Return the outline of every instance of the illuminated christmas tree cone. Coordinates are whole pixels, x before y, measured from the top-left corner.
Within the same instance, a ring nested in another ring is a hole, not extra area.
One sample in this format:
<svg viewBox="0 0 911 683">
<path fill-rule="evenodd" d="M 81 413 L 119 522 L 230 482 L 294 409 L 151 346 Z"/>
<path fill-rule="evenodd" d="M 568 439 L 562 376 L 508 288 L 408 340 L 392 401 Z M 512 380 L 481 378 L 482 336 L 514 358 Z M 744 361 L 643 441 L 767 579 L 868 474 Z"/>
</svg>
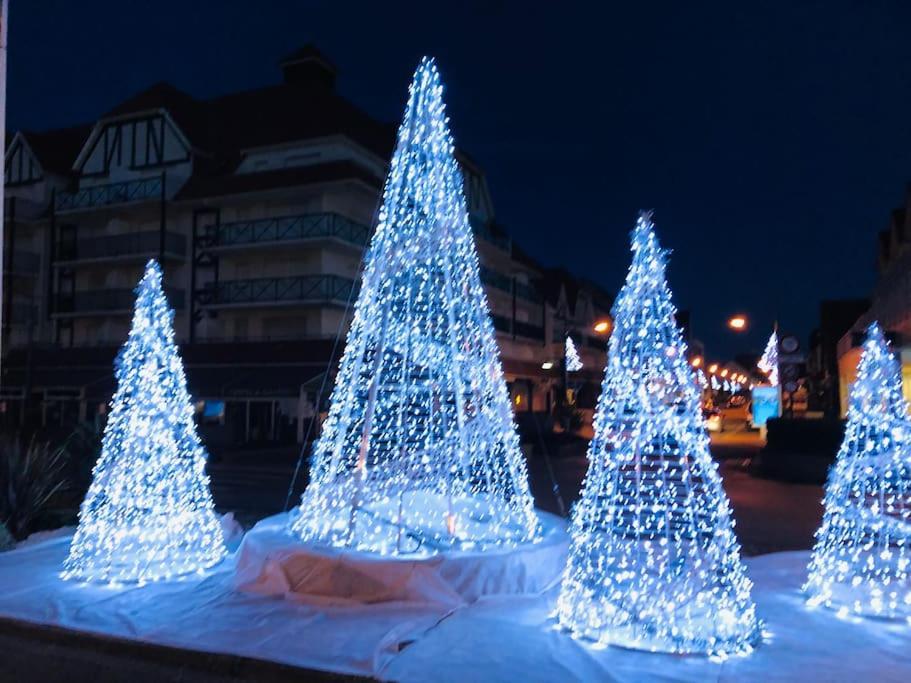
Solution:
<svg viewBox="0 0 911 683">
<path fill-rule="evenodd" d="M 456 160 L 442 97 L 442 86 L 434 61 L 424 58 L 415 73 L 385 188 L 378 224 L 367 253 L 363 279 L 325 423 L 312 458 L 311 481 L 292 520 L 291 530 L 307 542 L 392 555 L 431 554 L 450 549 L 481 549 L 532 542 L 540 533 L 513 419 L 466 208 L 461 171 Z"/>
<path fill-rule="evenodd" d="M 903 397 L 901 366 L 891 351 L 879 326 L 874 323 L 869 327 L 857 371 L 857 378 L 850 391 L 847 421 L 844 438 L 826 487 L 823 522 L 817 534 L 805 588 L 810 606 L 825 605 L 837 610 L 840 615 L 861 614 L 890 618 L 911 618 L 911 454 L 911 422 L 908 417 L 908 406 Z"/>
<path fill-rule="evenodd" d="M 614 329 L 609 342 L 608 361 L 594 423 L 595 433 L 589 448 L 589 467 L 580 499 L 574 507 L 570 531 L 572 542 L 557 609 L 560 624 L 575 636 L 607 644 L 656 651 L 726 655 L 747 653 L 762 638 L 733 526 L 729 505 L 712 458 L 701 409 L 699 384 L 687 361 L 686 346 L 675 322 L 675 310 L 665 278 L 666 255 L 657 242 L 650 214 L 641 214 L 632 236 L 633 261 L 613 309 Z"/>
<path fill-rule="evenodd" d="M 93 480 L 79 513 L 79 524 L 64 565 L 63 577 L 90 581 L 143 583 L 203 570 L 219 562 L 226 554 L 220 522 L 215 515 L 205 470 L 206 453 L 195 430 L 194 411 L 187 389 L 183 366 L 175 344 L 172 325 L 173 316 L 162 289 L 162 273 L 156 261 L 150 261 L 136 290 L 136 301 L 130 334 L 118 357 L 115 371 L 117 386 L 103 438 L 102 452 L 93 472 Z"/>
</svg>

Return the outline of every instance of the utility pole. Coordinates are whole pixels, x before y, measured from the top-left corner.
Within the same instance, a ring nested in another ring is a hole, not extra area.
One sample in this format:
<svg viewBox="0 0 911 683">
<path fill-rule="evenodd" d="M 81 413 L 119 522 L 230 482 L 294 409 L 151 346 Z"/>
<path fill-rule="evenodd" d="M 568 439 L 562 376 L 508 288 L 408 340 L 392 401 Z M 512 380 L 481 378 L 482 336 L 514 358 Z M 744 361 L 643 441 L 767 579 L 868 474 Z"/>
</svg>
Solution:
<svg viewBox="0 0 911 683">
<path fill-rule="evenodd" d="M 3 310 L 2 303 L 4 301 L 3 290 L 5 275 L 5 218 L 4 214 L 5 204 L 5 177 L 6 95 L 8 0 L 0 0 L 0 163 L 0 206 L 0 370 L 2 370 L 2 342 L 4 323 L 3 316 L 9 312 Z"/>
</svg>

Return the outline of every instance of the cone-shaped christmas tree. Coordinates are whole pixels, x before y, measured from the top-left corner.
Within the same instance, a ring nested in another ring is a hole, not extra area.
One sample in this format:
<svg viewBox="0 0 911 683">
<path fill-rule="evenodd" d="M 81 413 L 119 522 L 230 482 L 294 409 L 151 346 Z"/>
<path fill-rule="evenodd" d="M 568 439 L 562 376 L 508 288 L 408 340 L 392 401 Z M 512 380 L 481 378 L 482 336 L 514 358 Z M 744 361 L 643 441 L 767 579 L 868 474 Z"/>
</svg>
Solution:
<svg viewBox="0 0 911 683">
<path fill-rule="evenodd" d="M 911 423 L 902 391 L 901 369 L 878 326 L 874 323 L 869 329 L 850 396 L 845 434 L 826 488 L 823 521 L 818 533 L 805 588 L 811 605 L 825 604 L 839 610 L 841 614 L 864 614 L 887 617 L 911 617 L 911 440 Z"/>
<path fill-rule="evenodd" d="M 449 548 L 483 548 L 532 540 L 539 532 L 484 291 L 463 193 L 463 180 L 448 127 L 438 72 L 432 60 L 424 59 L 416 71 L 387 181 L 376 231 L 369 246 L 362 284 L 325 425 L 312 457 L 311 482 L 292 521 L 292 530 L 307 541 L 386 554 L 432 553 Z"/>
<path fill-rule="evenodd" d="M 778 386 L 778 338 L 777 331 L 773 331 L 768 341 L 764 351 L 761 357 L 757 363 L 757 367 L 765 374 L 771 387 Z"/>
<path fill-rule="evenodd" d="M 577 350 L 573 339 L 569 336 L 567 336 L 565 342 L 565 358 L 564 360 L 567 372 L 577 372 L 583 368 L 583 364 Z"/>
<path fill-rule="evenodd" d="M 181 359 L 173 339 L 172 314 L 162 289 L 162 273 L 156 261 L 150 261 L 136 290 L 136 301 L 130 334 L 116 361 L 117 386 L 103 438 L 102 452 L 93 472 L 93 480 L 80 511 L 79 524 L 64 566 L 63 578 L 116 582 L 141 582 L 162 579 L 204 569 L 220 561 L 226 553 L 220 523 L 216 517 L 204 469 L 206 455 L 196 432 Z"/>
<path fill-rule="evenodd" d="M 700 404 L 700 391 L 686 359 L 686 347 L 674 318 L 675 312 L 665 278 L 665 253 L 659 248 L 649 213 L 641 214 L 632 236 L 633 261 L 613 309 L 614 329 L 609 344 L 608 362 L 595 418 L 595 433 L 589 449 L 589 468 L 571 524 L 572 545 L 558 605 L 559 623 L 581 638 L 642 649 L 722 655 L 748 651 L 760 639 L 760 630 L 733 528 L 728 502 L 710 454 Z"/>
</svg>

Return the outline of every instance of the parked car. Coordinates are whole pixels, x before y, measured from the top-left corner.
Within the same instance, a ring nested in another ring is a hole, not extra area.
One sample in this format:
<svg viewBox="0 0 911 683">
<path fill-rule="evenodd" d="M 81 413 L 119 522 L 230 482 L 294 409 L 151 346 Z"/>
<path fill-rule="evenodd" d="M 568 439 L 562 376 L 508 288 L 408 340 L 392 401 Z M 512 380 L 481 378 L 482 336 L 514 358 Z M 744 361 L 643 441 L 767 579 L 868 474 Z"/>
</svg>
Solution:
<svg viewBox="0 0 911 683">
<path fill-rule="evenodd" d="M 704 409 L 703 414 L 706 424 L 706 428 L 711 432 L 724 432 L 724 415 L 720 410 L 712 408 L 714 409 Z"/>
</svg>

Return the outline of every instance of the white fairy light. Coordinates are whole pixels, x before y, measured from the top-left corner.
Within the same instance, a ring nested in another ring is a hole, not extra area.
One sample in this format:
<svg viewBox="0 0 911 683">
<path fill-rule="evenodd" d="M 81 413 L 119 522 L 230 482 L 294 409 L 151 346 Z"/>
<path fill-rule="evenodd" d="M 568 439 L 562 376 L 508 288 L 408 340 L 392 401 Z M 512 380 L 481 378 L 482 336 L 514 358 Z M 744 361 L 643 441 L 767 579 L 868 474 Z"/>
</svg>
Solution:
<svg viewBox="0 0 911 683">
<path fill-rule="evenodd" d="M 778 339 L 777 332 L 773 331 L 768 341 L 764 351 L 757 364 L 760 371 L 767 376 L 768 381 L 771 386 L 778 386 L 779 379 L 778 376 Z"/>
<path fill-rule="evenodd" d="M 143 583 L 201 571 L 219 562 L 226 554 L 221 525 L 215 514 L 205 469 L 206 454 L 194 427 L 194 409 L 187 391 L 183 366 L 174 341 L 172 314 L 162 289 L 162 274 L 157 262 L 151 260 L 137 288 L 132 328 L 116 362 L 117 386 L 103 438 L 102 452 L 93 472 L 93 480 L 79 513 L 79 524 L 64 565 L 63 578 L 116 583 Z"/>
<path fill-rule="evenodd" d="M 431 554 L 444 550 L 506 546 L 537 540 L 540 534 L 485 295 L 465 201 L 461 171 L 456 160 L 442 96 L 442 86 L 434 61 L 425 58 L 416 70 L 385 189 L 377 227 L 368 250 L 362 284 L 323 431 L 315 447 L 309 485 L 291 522 L 291 530 L 305 541 L 390 555 Z"/>
<path fill-rule="evenodd" d="M 588 456 L 590 463 L 580 501 L 575 505 L 571 526 L 572 545 L 557 608 L 558 621 L 578 638 L 642 649 L 724 656 L 749 652 L 762 637 L 733 526 L 729 504 L 710 453 L 700 406 L 700 389 L 692 379 L 683 338 L 674 321 L 675 311 L 665 279 L 665 253 L 658 245 L 649 213 L 641 214 L 632 236 L 633 262 L 613 310 L 614 328 Z"/>
<path fill-rule="evenodd" d="M 565 356 L 566 370 L 569 372 L 577 372 L 583 368 L 583 364 L 577 350 L 573 339 L 569 336 L 567 336 L 565 342 Z"/>
<path fill-rule="evenodd" d="M 818 532 L 805 587 L 809 606 L 826 605 L 846 616 L 851 613 L 893 618 L 911 617 L 911 452 L 911 422 L 908 417 L 908 406 L 903 397 L 901 367 L 891 351 L 879 326 L 874 323 L 869 327 L 857 371 L 857 378 L 851 389 L 844 437 L 826 487 L 823 522 Z"/>
</svg>

